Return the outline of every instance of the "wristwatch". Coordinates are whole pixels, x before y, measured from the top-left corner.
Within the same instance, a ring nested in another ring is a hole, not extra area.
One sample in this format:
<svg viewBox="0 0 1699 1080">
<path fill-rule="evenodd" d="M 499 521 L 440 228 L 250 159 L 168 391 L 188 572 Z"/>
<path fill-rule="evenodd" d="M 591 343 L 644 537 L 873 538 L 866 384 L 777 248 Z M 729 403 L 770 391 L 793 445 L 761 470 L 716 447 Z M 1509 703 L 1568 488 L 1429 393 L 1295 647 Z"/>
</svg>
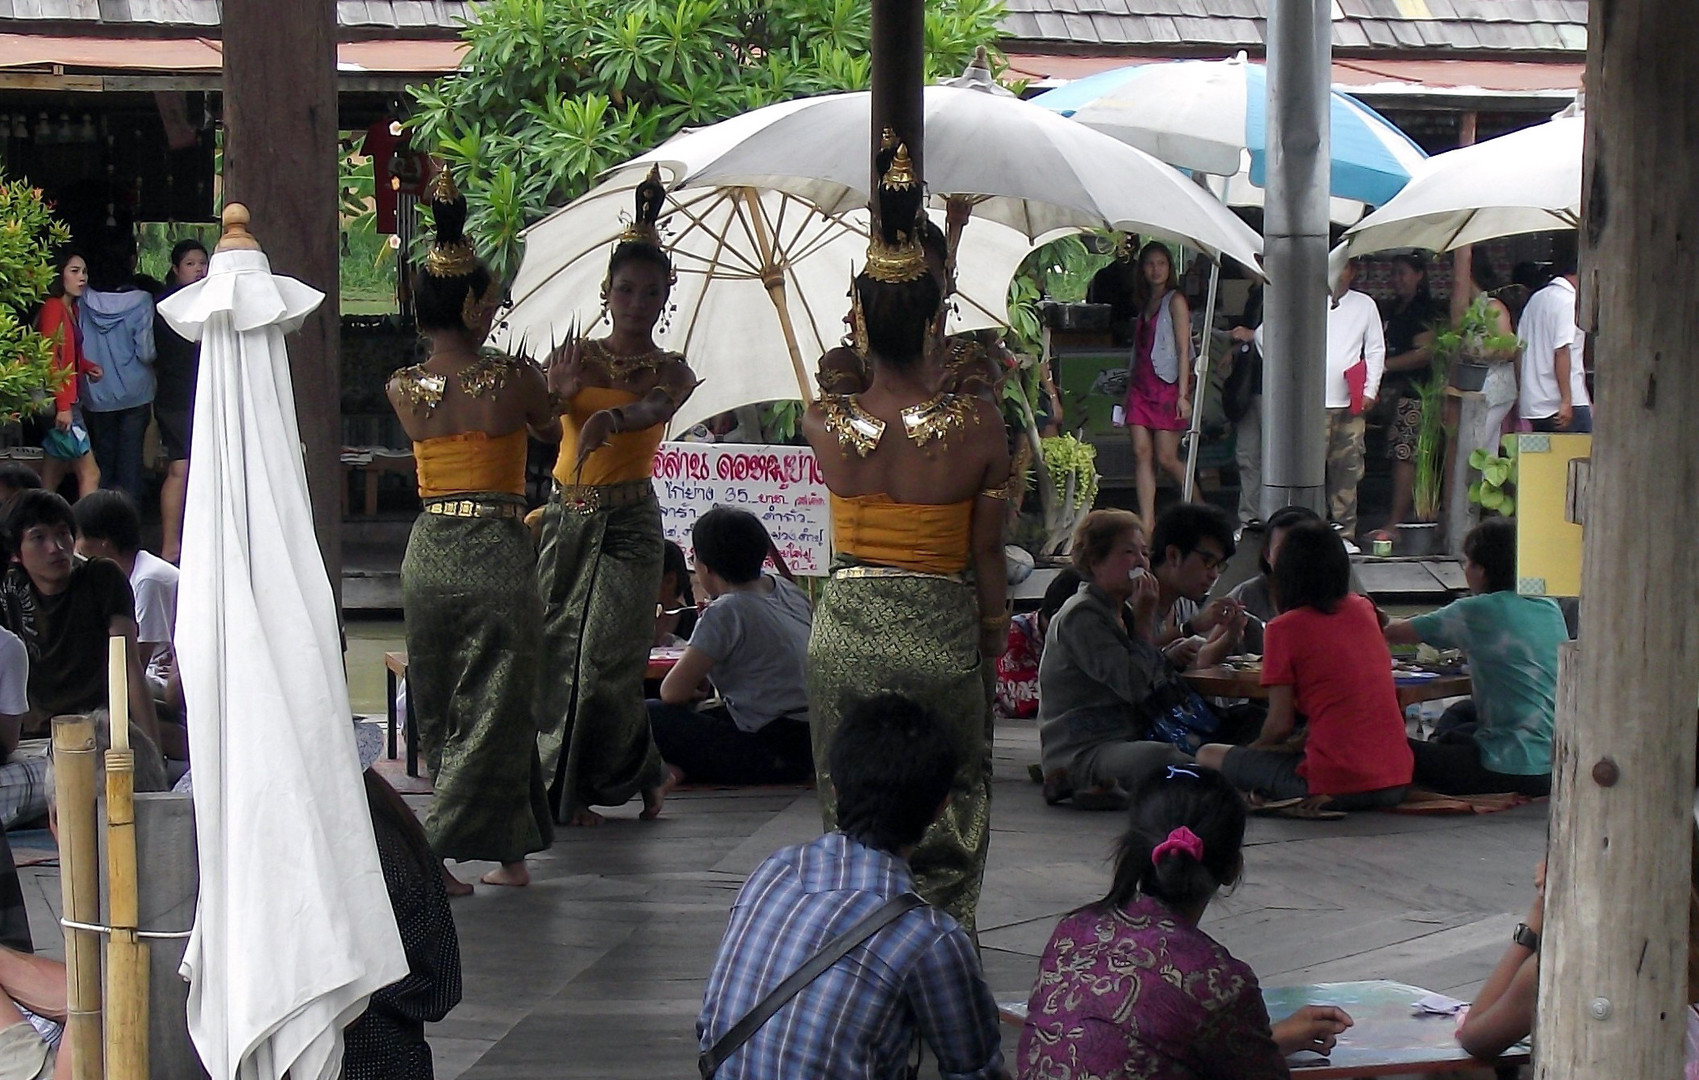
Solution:
<svg viewBox="0 0 1699 1080">
<path fill-rule="evenodd" d="M 1533 953 L 1539 953 L 1540 935 L 1526 924 L 1518 924 L 1513 934 L 1513 944 L 1518 945 Z"/>
</svg>

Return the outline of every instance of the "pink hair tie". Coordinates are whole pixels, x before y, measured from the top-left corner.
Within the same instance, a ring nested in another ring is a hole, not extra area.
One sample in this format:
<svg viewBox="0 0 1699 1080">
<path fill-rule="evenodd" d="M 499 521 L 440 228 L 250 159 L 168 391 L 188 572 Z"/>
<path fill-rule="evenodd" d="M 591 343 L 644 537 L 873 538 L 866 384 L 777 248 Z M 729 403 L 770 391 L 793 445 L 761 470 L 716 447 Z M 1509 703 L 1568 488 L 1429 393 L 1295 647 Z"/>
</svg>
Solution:
<svg viewBox="0 0 1699 1080">
<path fill-rule="evenodd" d="M 1151 857 L 1152 865 L 1158 864 L 1167 853 L 1176 851 L 1188 854 L 1196 861 L 1201 862 L 1204 852 L 1203 840 L 1185 826 L 1180 826 L 1171 831 L 1167 838 L 1154 848 Z"/>
</svg>

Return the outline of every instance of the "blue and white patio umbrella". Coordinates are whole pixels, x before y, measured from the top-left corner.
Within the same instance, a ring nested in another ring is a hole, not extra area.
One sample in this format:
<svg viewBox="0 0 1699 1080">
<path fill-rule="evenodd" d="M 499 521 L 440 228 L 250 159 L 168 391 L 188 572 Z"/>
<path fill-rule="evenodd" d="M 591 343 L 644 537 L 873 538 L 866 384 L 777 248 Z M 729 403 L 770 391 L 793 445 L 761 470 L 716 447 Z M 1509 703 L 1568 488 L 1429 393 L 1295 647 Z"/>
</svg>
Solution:
<svg viewBox="0 0 1699 1080">
<path fill-rule="evenodd" d="M 1266 69 L 1240 55 L 1223 61 L 1170 61 L 1128 66 L 1097 73 L 1032 98 L 1032 102 L 1105 132 L 1179 168 L 1225 176 L 1241 173 L 1248 153 L 1250 181 L 1261 187 L 1266 183 Z M 1400 191 L 1426 154 L 1404 133 L 1373 110 L 1343 93 L 1331 92 L 1331 196 L 1382 205 Z"/>
</svg>

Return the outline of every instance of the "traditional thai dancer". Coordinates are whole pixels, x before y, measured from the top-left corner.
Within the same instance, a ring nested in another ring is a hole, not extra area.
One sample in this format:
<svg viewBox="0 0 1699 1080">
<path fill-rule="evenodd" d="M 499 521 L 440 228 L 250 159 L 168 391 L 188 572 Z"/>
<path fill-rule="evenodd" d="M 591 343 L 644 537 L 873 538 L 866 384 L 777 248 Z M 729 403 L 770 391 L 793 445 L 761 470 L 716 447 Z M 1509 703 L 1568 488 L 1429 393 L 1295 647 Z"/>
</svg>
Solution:
<svg viewBox="0 0 1699 1080">
<path fill-rule="evenodd" d="M 669 421 L 697 384 L 682 355 L 656 347 L 653 336 L 675 278 L 655 225 L 665 195 L 657 172 L 637 188 L 635 222 L 622 235 L 610 258 L 603 298 L 613 331 L 605 338 L 570 341 L 552 356 L 547 379 L 562 416 L 564 431 L 554 476 L 555 486 L 543 516 L 538 582 L 544 604 L 545 676 L 538 682 L 537 717 L 542 762 L 558 822 L 591 826 L 603 820 L 590 807 L 619 806 L 641 792 L 646 820 L 657 816 L 671 781 L 650 733 L 642 686 L 653 629 L 653 602 L 662 576 L 663 540 L 659 508 L 651 484 L 652 461 Z"/>
<path fill-rule="evenodd" d="M 386 391 L 414 447 L 422 512 L 415 521 L 401 570 L 409 664 L 409 706 L 436 792 L 424 824 L 434 852 L 445 860 L 494 860 L 502 866 L 481 878 L 488 884 L 525 885 L 529 879 L 524 856 L 548 847 L 554 834 L 536 747 L 533 705 L 542 634 L 542 607 L 534 588 L 535 547 L 525 526 L 524 475 L 528 429 L 550 442 L 560 437 L 542 370 L 484 346 L 503 290 L 463 235 L 467 206 L 445 168 L 428 189 L 437 234 L 413 285 L 417 324 L 430 341 L 430 358 L 393 374 Z M 444 868 L 445 884 L 455 896 L 473 891 Z"/>
<path fill-rule="evenodd" d="M 882 154 L 877 216 L 865 268 L 855 281 L 858 351 L 869 359 L 869 383 L 861 393 L 822 396 L 806 413 L 803 427 L 830 490 L 836 560 L 815 615 L 809 650 L 808 685 L 817 773 L 826 828 L 836 827 L 828 755 L 837 724 L 855 698 L 890 689 L 921 702 L 948 720 L 962 761 L 949 806 L 910 860 L 923 895 L 973 930 L 988 841 L 992 722 L 989 664 L 1007 642 L 1002 528 L 1011 466 L 998 408 L 971 396 L 936 391 L 938 373 L 923 362 L 936 320 L 942 319 L 941 290 L 916 237 L 924 193 L 904 148 L 890 145 Z"/>
</svg>

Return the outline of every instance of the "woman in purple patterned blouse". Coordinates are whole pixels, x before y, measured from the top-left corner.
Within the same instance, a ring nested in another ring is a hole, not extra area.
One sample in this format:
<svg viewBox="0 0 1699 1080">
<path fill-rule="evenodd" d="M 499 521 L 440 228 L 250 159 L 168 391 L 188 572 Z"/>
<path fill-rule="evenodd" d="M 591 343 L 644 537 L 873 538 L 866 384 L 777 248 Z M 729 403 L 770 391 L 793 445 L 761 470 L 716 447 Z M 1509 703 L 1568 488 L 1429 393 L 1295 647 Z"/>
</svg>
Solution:
<svg viewBox="0 0 1699 1080">
<path fill-rule="evenodd" d="M 1026 1080 L 1252 1080 L 1288 1077 L 1285 1056 L 1303 1050 L 1326 1053 L 1352 1021 L 1340 1008 L 1310 1005 L 1271 1027 L 1255 973 L 1196 926 L 1212 898 L 1240 878 L 1246 813 L 1241 797 L 1221 774 L 1200 766 L 1171 766 L 1135 791 L 1129 828 L 1119 842 L 1113 886 L 1105 899 L 1063 918 L 1044 953 L 1016 1058 L 1018 1075 Z"/>
</svg>

